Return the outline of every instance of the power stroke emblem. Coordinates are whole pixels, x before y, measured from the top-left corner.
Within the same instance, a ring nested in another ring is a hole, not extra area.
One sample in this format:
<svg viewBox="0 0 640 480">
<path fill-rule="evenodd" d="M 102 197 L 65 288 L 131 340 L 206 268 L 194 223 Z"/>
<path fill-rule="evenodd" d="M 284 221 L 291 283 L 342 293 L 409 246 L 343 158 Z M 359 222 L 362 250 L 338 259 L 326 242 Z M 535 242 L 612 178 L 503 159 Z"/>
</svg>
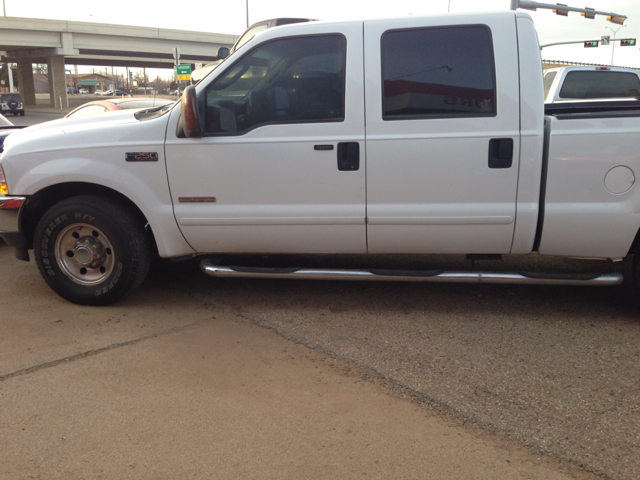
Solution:
<svg viewBox="0 0 640 480">
<path fill-rule="evenodd" d="M 125 152 L 125 158 L 127 162 L 158 162 L 158 152 Z"/>
</svg>

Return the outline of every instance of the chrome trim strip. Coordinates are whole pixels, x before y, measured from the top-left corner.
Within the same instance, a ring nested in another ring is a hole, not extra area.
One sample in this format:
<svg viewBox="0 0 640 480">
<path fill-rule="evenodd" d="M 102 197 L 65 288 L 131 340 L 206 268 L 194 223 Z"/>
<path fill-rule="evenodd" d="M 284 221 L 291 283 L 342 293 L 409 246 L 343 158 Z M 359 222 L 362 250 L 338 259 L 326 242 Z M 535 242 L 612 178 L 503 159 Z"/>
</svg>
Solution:
<svg viewBox="0 0 640 480">
<path fill-rule="evenodd" d="M 603 274 L 591 279 L 572 279 L 569 274 L 566 278 L 532 278 L 517 273 L 499 272 L 446 272 L 436 275 L 415 276 L 389 275 L 378 275 L 366 270 L 298 269 L 294 271 L 288 270 L 282 273 L 275 271 L 237 271 L 229 267 L 213 265 L 209 259 L 205 258 L 200 262 L 200 268 L 205 274 L 216 277 L 283 279 L 330 280 L 354 280 L 389 281 L 455 283 L 500 284 L 555 285 L 606 286 L 622 284 L 623 278 L 621 273 Z"/>
<path fill-rule="evenodd" d="M 27 197 L 22 197 L 0 196 L 0 232 L 15 233 L 20 231 L 19 226 L 19 219 L 21 210 Z"/>
<path fill-rule="evenodd" d="M 180 218 L 180 225 L 187 226 L 231 226 L 254 225 L 265 225 L 269 226 L 274 225 L 365 225 L 364 217 L 246 217 L 224 218 L 186 218 Z"/>
<path fill-rule="evenodd" d="M 453 216 L 449 217 L 368 217 L 368 225 L 474 225 L 507 224 L 513 223 L 513 217 L 509 216 Z"/>
</svg>

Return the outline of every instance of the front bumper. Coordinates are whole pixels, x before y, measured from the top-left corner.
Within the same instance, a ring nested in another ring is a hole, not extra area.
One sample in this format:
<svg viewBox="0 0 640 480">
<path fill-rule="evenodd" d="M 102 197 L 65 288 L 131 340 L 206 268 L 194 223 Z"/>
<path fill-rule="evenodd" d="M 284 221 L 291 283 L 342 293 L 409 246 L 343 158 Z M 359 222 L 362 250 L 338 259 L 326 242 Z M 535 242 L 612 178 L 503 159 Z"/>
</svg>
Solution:
<svg viewBox="0 0 640 480">
<path fill-rule="evenodd" d="M 29 261 L 28 252 L 28 243 L 20 228 L 20 218 L 22 210 L 28 197 L 10 196 L 0 196 L 0 237 L 10 246 L 15 247 L 16 258 Z"/>
</svg>

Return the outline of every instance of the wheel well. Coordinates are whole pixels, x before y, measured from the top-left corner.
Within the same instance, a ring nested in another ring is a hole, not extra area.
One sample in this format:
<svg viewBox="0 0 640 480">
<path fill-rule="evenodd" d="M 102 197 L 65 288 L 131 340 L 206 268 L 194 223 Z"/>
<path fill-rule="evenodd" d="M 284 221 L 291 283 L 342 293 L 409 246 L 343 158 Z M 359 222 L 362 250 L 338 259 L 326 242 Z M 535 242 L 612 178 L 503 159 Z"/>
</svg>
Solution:
<svg viewBox="0 0 640 480">
<path fill-rule="evenodd" d="M 134 214 L 145 228 L 150 237 L 150 243 L 156 248 L 153 234 L 146 218 L 140 209 L 128 198 L 115 190 L 96 184 L 74 182 L 52 185 L 29 197 L 22 214 L 21 223 L 22 230 L 28 243 L 28 248 L 33 248 L 33 240 L 36 227 L 38 223 L 46 211 L 52 206 L 65 199 L 80 195 L 98 195 L 107 197 L 116 202 Z"/>
</svg>

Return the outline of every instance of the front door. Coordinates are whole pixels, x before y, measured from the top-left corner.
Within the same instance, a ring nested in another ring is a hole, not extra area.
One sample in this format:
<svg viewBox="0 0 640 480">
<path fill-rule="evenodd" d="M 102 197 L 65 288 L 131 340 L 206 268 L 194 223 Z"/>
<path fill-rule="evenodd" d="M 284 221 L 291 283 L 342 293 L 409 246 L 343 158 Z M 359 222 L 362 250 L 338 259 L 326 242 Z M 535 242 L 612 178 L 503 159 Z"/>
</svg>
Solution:
<svg viewBox="0 0 640 480">
<path fill-rule="evenodd" d="M 167 134 L 166 151 L 169 181 L 176 219 L 187 241 L 198 252 L 330 253 L 362 253 L 366 251 L 365 206 L 364 103 L 362 96 L 362 22 L 345 24 L 331 28 L 320 24 L 288 27 L 288 36 L 268 31 L 261 34 L 255 46 L 246 45 L 212 74 L 213 79 L 197 88 L 204 125 L 203 138 L 179 138 L 174 134 L 179 108 L 174 109 Z"/>
</svg>

